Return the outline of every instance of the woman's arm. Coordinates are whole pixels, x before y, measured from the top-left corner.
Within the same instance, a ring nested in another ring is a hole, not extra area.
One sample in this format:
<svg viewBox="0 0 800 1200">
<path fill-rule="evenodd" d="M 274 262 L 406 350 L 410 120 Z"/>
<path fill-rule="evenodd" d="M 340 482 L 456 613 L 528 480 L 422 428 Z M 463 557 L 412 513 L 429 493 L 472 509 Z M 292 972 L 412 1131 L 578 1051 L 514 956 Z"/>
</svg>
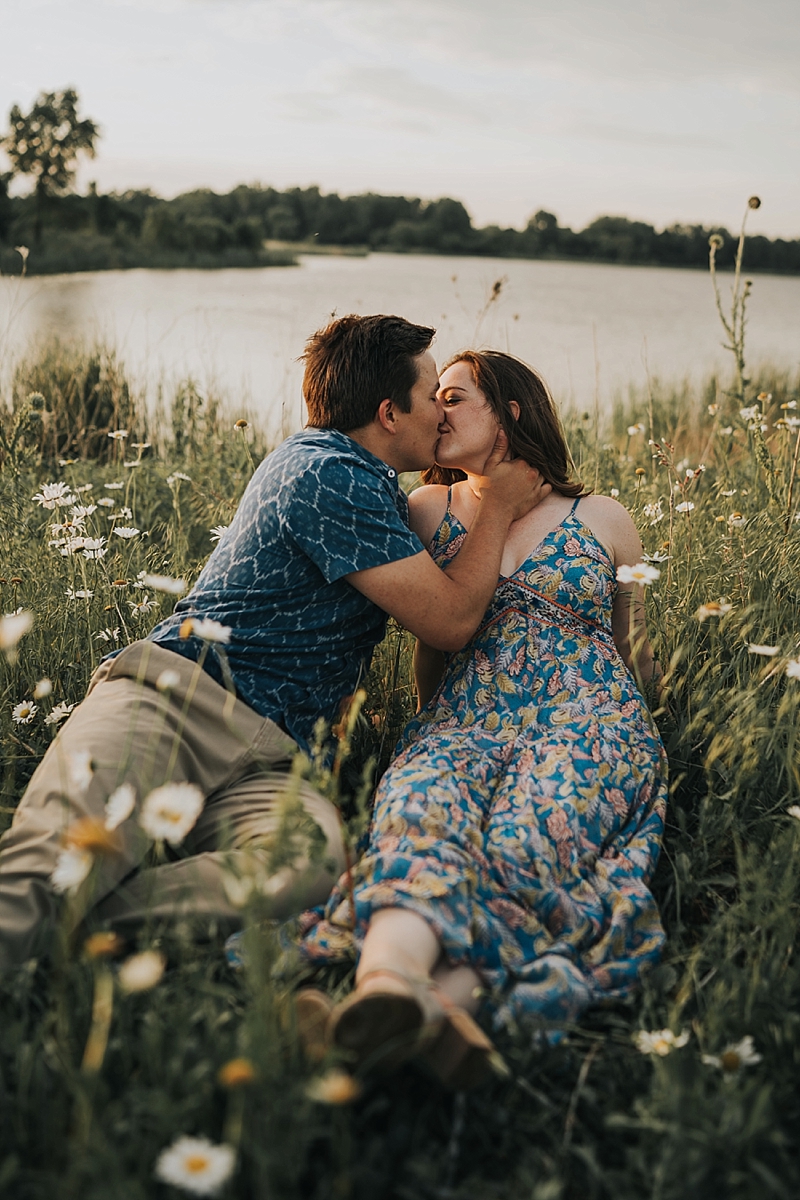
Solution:
<svg viewBox="0 0 800 1200">
<path fill-rule="evenodd" d="M 417 638 L 415 646 L 413 664 L 415 681 L 418 698 L 418 711 L 422 710 L 434 695 L 439 685 L 444 670 L 445 656 L 442 652 L 431 647 Z"/>
<path fill-rule="evenodd" d="M 612 629 L 615 643 L 623 659 L 639 684 L 660 683 L 663 673 L 659 663 L 655 660 L 646 629 L 644 591 L 643 586 L 618 582 L 612 612 Z M 620 503 L 608 497 L 590 496 L 581 501 L 581 517 L 592 530 L 611 555 L 615 568 L 625 565 L 635 565 L 642 562 L 643 548 L 638 532 L 629 513 Z"/>
<path fill-rule="evenodd" d="M 435 534 L 446 512 L 447 498 L 447 488 L 439 485 L 428 485 L 416 489 L 409 497 L 409 521 L 411 529 L 419 536 L 424 545 L 428 546 Z M 445 660 L 442 652 L 417 639 L 415 644 L 413 664 L 415 682 L 418 698 L 418 711 L 425 707 L 437 689 L 443 673 Z"/>
<path fill-rule="evenodd" d="M 641 687 L 654 682 L 658 688 L 663 677 L 663 671 L 655 658 L 647 633 L 645 611 L 644 586 L 636 584 L 618 582 L 612 612 L 612 627 L 615 643 L 623 659 Z M 614 551 L 615 568 L 625 565 L 635 565 L 642 562 L 643 548 L 638 532 L 626 509 L 612 501 L 614 505 L 611 523 L 611 538 Z"/>
</svg>

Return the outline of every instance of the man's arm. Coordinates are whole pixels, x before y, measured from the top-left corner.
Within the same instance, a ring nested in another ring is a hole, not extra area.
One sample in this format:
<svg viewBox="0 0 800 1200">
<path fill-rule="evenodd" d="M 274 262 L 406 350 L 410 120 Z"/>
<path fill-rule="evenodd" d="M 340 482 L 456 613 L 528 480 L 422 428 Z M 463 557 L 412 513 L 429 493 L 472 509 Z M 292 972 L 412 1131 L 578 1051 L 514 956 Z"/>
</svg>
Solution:
<svg viewBox="0 0 800 1200">
<path fill-rule="evenodd" d="M 538 504 L 551 490 L 536 470 L 520 459 L 510 462 L 501 461 L 507 446 L 500 436 L 481 480 L 481 500 L 469 533 L 456 559 L 443 572 L 424 551 L 405 559 L 347 575 L 347 581 L 427 644 L 438 650 L 455 651 L 461 649 L 475 632 L 497 586 L 505 541 L 510 525 Z"/>
</svg>

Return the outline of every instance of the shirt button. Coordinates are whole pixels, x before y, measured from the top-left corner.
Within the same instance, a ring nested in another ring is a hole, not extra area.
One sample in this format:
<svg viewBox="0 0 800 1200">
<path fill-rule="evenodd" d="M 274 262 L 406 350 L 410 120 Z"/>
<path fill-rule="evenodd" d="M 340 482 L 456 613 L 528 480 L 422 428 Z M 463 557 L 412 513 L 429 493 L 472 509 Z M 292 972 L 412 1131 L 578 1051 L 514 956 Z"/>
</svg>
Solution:
<svg viewBox="0 0 800 1200">
<path fill-rule="evenodd" d="M 396 474 L 396 473 L 393 469 L 389 469 L 387 473 L 390 479 L 394 479 Z"/>
</svg>

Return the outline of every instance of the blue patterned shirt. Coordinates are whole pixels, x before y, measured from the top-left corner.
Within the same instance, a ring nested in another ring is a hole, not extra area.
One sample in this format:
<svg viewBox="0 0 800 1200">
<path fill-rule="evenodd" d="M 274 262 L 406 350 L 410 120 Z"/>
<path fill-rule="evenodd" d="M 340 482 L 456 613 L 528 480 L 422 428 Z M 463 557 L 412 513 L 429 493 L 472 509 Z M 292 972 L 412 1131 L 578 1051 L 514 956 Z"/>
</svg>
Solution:
<svg viewBox="0 0 800 1200">
<path fill-rule="evenodd" d="M 275 721 L 302 745 L 307 747 L 317 720 L 336 721 L 342 699 L 353 692 L 368 666 L 374 647 L 385 634 L 386 614 L 343 579 L 345 575 L 413 556 L 424 548 L 408 527 L 408 504 L 394 470 L 345 434 L 331 430 L 308 429 L 290 437 L 261 463 L 249 484 L 231 524 L 213 552 L 190 594 L 178 603 L 172 616 L 158 624 L 148 636 L 164 647 L 197 660 L 202 646 L 197 638 L 180 639 L 178 630 L 185 617 L 210 618 L 232 628 L 231 641 L 225 648 L 238 697 L 262 715 Z M 211 676 L 223 682 L 217 656 L 210 651 L 205 662 Z"/>
</svg>

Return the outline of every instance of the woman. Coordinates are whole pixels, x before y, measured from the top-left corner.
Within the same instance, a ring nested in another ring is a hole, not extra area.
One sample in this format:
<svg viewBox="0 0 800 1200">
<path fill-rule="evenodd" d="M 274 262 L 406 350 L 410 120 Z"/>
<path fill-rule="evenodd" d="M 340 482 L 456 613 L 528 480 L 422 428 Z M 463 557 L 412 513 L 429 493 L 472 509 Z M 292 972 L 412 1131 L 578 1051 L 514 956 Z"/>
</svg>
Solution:
<svg viewBox="0 0 800 1200">
<path fill-rule="evenodd" d="M 343 877 L 324 910 L 304 915 L 302 953 L 317 962 L 360 951 L 355 992 L 327 1017 L 328 1037 L 359 1060 L 400 1057 L 422 1038 L 443 1075 L 462 1085 L 491 1060 L 492 1046 L 469 1016 L 487 995 L 497 1025 L 529 1014 L 552 1024 L 573 1020 L 592 1002 L 629 994 L 643 970 L 658 958 L 664 935 L 648 884 L 658 855 L 666 798 L 665 753 L 636 683 L 658 683 L 660 673 L 646 636 L 641 590 L 616 581 L 618 567 L 640 563 L 643 548 L 630 516 L 614 499 L 587 495 L 570 476 L 570 457 L 552 400 L 535 372 L 509 355 L 491 351 L 461 353 L 442 372 L 439 395 L 445 412 L 432 481 L 410 495 L 411 524 L 443 569 L 455 557 L 478 507 L 480 474 L 501 430 L 512 453 L 537 467 L 554 490 L 508 532 L 498 589 L 479 630 L 461 652 L 447 656 L 418 644 L 414 665 L 421 705 L 377 791 L 368 846 L 350 881 Z M 301 1022 L 322 1012 L 322 994 L 307 990 L 298 1000 Z"/>
</svg>

